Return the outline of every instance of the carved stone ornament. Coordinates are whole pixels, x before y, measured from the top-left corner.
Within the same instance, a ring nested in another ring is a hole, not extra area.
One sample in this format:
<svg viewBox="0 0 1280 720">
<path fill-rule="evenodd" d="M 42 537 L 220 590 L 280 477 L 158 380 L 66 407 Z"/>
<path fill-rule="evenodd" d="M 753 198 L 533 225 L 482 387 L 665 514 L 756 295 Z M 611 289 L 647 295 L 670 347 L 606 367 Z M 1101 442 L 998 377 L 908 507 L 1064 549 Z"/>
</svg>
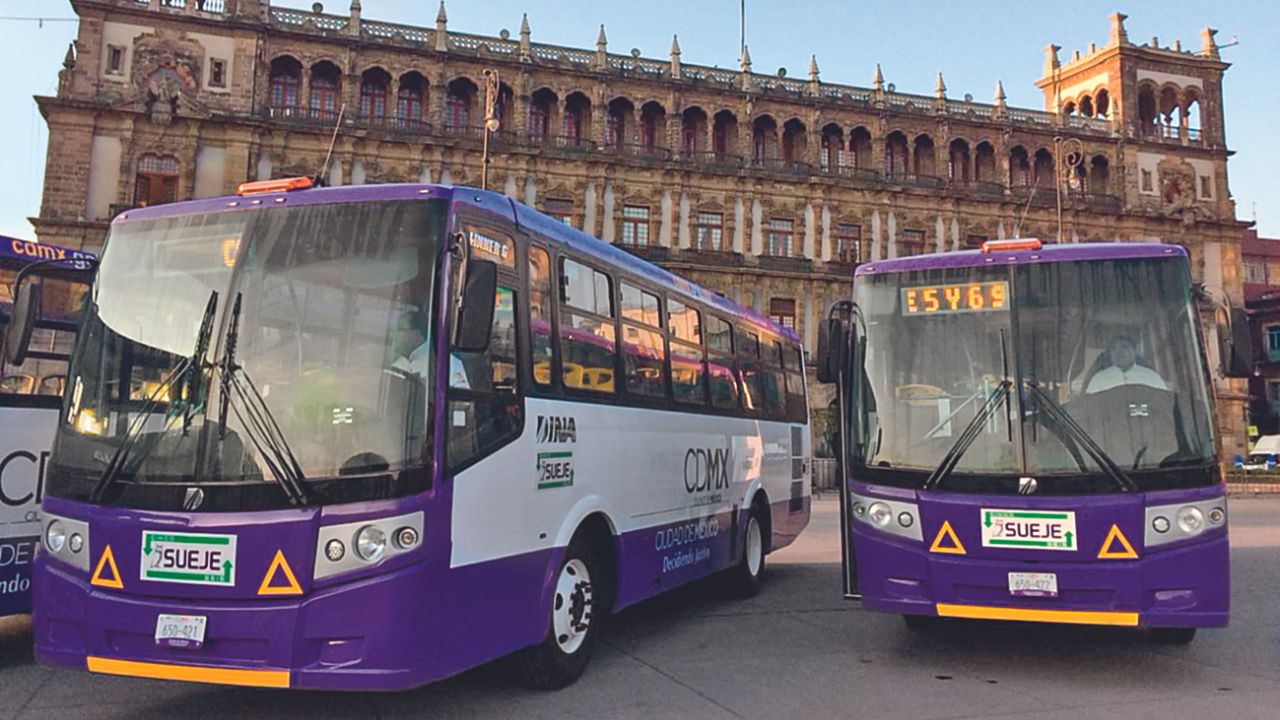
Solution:
<svg viewBox="0 0 1280 720">
<path fill-rule="evenodd" d="M 120 104 L 142 110 L 154 124 L 169 126 L 177 116 L 208 117 L 209 111 L 195 99 L 200 87 L 205 50 L 197 41 L 166 33 L 143 35 L 135 40 L 131 85 L 134 91 Z"/>
<path fill-rule="evenodd" d="M 1174 167 L 1162 167 L 1160 172 L 1161 182 L 1161 197 L 1162 201 L 1161 214 L 1167 217 L 1180 219 L 1184 225 L 1189 226 L 1202 219 L 1209 219 L 1213 216 L 1209 211 L 1197 204 L 1194 170 L 1188 165 L 1180 164 Z"/>
</svg>

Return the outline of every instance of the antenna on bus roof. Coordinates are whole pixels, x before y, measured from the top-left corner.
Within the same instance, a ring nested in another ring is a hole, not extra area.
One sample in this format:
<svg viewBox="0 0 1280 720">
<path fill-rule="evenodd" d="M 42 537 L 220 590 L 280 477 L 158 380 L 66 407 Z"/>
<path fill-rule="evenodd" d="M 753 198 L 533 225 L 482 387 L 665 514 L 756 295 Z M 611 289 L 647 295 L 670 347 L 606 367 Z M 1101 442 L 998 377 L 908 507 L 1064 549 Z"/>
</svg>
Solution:
<svg viewBox="0 0 1280 720">
<path fill-rule="evenodd" d="M 332 155 L 336 142 L 345 110 L 345 102 L 340 108 L 331 137 L 331 140 L 322 165 L 317 171 L 314 176 L 314 186 L 321 187 L 328 185 L 324 174 L 328 171 Z"/>
</svg>

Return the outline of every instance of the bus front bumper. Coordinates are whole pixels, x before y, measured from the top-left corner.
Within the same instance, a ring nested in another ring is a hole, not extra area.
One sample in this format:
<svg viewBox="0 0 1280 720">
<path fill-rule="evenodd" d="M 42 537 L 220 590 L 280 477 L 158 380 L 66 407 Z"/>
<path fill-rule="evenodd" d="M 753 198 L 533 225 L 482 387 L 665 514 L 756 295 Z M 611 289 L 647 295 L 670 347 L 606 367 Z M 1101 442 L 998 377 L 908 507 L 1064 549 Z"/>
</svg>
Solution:
<svg viewBox="0 0 1280 720">
<path fill-rule="evenodd" d="M 945 555 L 855 530 L 854 540 L 858 562 L 859 587 L 864 608 L 881 612 L 976 619 L 1145 627 L 1211 628 L 1227 626 L 1229 614 L 1229 549 L 1226 535 L 1156 552 L 1135 560 L 1102 560 L 1081 562 L 1015 561 Z M 1058 597 L 1015 597 L 1010 593 L 1010 572 L 1052 573 L 1057 577 Z"/>
</svg>

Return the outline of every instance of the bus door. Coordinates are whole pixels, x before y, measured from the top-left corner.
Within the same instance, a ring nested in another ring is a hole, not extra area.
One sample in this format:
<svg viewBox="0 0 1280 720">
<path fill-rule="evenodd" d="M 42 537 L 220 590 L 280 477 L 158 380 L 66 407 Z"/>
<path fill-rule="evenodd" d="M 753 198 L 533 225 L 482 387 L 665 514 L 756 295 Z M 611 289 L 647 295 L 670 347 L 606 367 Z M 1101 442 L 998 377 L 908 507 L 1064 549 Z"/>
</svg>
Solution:
<svg viewBox="0 0 1280 720">
<path fill-rule="evenodd" d="M 47 277 L 42 279 L 43 301 L 24 359 L 16 365 L 5 362 L 0 352 L 0 526 L 0 616 L 30 612 L 30 570 L 39 534 L 39 504 L 43 495 L 44 474 L 56 428 L 75 331 L 74 319 L 87 285 L 87 278 L 68 279 Z M 0 332 L 7 328 L 12 318 L 15 267 L 7 263 L 0 270 Z"/>
</svg>

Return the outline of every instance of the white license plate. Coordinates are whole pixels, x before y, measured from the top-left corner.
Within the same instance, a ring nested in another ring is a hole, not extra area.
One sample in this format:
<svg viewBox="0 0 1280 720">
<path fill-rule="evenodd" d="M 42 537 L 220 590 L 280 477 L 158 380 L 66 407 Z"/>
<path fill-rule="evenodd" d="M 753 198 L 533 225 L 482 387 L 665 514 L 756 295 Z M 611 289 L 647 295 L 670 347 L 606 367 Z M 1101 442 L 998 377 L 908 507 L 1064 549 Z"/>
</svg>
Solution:
<svg viewBox="0 0 1280 720">
<path fill-rule="evenodd" d="M 1009 572 L 1008 577 L 1008 583 L 1009 591 L 1012 596 L 1025 597 L 1040 597 L 1053 598 L 1058 596 L 1058 587 L 1056 573 Z"/>
<path fill-rule="evenodd" d="M 198 648 L 203 645 L 207 621 L 206 616 L 195 616 L 160 614 L 157 620 L 155 634 L 155 640 L 157 644 L 171 647 L 190 648 Z"/>
<path fill-rule="evenodd" d="M 982 545 L 988 547 L 1021 550 L 1077 551 L 1076 517 L 1074 511 L 1048 511 L 1017 509 L 1002 509 L 982 508 L 980 514 Z"/>
</svg>

